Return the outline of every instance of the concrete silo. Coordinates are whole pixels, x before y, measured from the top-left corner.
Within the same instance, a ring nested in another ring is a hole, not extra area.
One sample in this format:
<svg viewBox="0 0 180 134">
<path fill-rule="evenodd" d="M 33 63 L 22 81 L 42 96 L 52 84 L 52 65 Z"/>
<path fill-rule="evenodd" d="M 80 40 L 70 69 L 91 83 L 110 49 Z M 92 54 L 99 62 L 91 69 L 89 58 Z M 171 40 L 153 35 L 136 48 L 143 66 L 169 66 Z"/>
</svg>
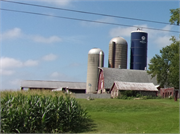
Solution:
<svg viewBox="0 0 180 134">
<path fill-rule="evenodd" d="M 87 74 L 86 89 L 86 93 L 95 93 L 97 92 L 97 88 L 98 80 L 99 71 L 98 67 L 103 67 L 104 65 L 104 53 L 101 49 L 97 48 L 94 48 L 90 50 L 88 54 L 88 61 Z"/>
<path fill-rule="evenodd" d="M 112 39 L 111 40 L 109 43 L 109 51 L 108 66 L 110 68 L 118 68 L 127 69 L 127 43 L 125 39 L 121 37 L 117 37 Z"/>
<path fill-rule="evenodd" d="M 147 50 L 148 38 L 148 34 L 146 32 L 139 30 L 135 31 L 132 31 L 131 36 L 131 51 L 130 56 L 131 54 L 130 59 L 130 69 L 141 70 L 145 70 L 145 69 L 147 66 Z"/>
</svg>

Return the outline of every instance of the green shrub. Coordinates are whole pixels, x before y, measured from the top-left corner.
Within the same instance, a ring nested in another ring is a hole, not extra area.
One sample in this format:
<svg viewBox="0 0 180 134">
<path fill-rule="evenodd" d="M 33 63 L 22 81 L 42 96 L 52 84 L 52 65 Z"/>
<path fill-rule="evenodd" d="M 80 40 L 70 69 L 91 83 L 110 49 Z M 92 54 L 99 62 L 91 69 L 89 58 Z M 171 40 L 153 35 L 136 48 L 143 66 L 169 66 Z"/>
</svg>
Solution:
<svg viewBox="0 0 180 134">
<path fill-rule="evenodd" d="M 147 99 L 154 99 L 154 97 L 150 95 L 149 96 L 148 94 Z"/>
<path fill-rule="evenodd" d="M 161 99 L 162 98 L 159 94 L 156 98 L 157 99 Z"/>
<path fill-rule="evenodd" d="M 137 98 L 141 97 L 141 94 L 137 93 L 136 96 Z"/>
<path fill-rule="evenodd" d="M 55 97 L 50 96 L 38 95 L 36 94 L 27 96 L 20 93 L 17 93 L 19 94 L 15 96 L 11 94 L 7 94 L 2 98 L 1 99 L 1 132 L 6 133 L 51 133 L 74 132 L 79 132 L 82 126 L 87 123 L 89 117 L 87 115 L 87 111 L 81 108 L 81 107 L 74 98 L 70 98 L 69 96 L 64 97 L 62 96 L 53 96 Z"/>
<path fill-rule="evenodd" d="M 122 99 L 126 99 L 129 98 L 125 95 L 122 95 L 121 98 Z"/>
<path fill-rule="evenodd" d="M 146 96 L 142 96 L 142 99 L 145 100 L 149 97 Z"/>
<path fill-rule="evenodd" d="M 121 95 L 129 97 L 136 97 L 138 96 L 136 95 L 141 96 L 138 91 L 126 90 L 124 91 L 120 91 Z"/>
</svg>

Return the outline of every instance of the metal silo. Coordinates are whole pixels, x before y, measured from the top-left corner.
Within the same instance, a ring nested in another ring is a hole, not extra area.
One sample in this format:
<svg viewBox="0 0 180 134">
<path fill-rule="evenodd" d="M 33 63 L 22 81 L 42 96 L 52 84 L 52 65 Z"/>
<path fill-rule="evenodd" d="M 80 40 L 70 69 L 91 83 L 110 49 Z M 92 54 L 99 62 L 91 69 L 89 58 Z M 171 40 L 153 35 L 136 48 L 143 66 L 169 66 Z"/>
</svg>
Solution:
<svg viewBox="0 0 180 134">
<path fill-rule="evenodd" d="M 130 69 L 141 70 L 145 70 L 145 69 L 147 66 L 147 48 L 148 38 L 148 34 L 146 32 L 139 30 L 135 31 L 132 31 L 131 36 L 131 48 L 130 65 Z"/>
<path fill-rule="evenodd" d="M 88 54 L 88 61 L 87 74 L 86 89 L 86 93 L 95 93 L 97 92 L 97 88 L 98 80 L 99 71 L 98 67 L 103 67 L 104 65 L 104 53 L 101 49 L 97 48 L 94 48 L 90 50 Z"/>
<path fill-rule="evenodd" d="M 109 43 L 109 54 L 108 63 L 108 67 L 113 68 L 118 68 L 127 69 L 127 43 L 125 39 L 121 37 L 117 37 L 112 39 L 111 40 Z"/>
</svg>

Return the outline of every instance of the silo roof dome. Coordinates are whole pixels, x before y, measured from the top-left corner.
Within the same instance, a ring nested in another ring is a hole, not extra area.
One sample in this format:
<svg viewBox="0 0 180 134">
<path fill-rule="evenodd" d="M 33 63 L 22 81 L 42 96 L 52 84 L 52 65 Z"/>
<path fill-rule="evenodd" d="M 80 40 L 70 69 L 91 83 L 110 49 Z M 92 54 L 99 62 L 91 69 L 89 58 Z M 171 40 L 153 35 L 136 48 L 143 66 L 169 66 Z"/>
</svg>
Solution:
<svg viewBox="0 0 180 134">
<path fill-rule="evenodd" d="M 109 43 L 110 45 L 113 41 L 114 42 L 117 44 L 123 45 L 127 45 L 127 43 L 125 39 L 121 37 L 116 37 L 112 39 L 111 39 Z"/>
<path fill-rule="evenodd" d="M 100 48 L 95 48 L 91 49 L 88 53 L 89 54 L 99 54 L 101 53 L 99 52 L 104 53 Z"/>
</svg>

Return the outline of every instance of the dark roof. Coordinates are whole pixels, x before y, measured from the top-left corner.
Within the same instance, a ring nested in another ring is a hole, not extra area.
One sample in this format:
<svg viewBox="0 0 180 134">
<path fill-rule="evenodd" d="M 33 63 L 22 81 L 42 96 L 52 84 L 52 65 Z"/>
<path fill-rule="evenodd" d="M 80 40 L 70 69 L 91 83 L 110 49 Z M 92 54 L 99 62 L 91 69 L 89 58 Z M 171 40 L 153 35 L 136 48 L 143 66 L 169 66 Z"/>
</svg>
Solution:
<svg viewBox="0 0 180 134">
<path fill-rule="evenodd" d="M 129 82 L 146 83 L 153 83 L 154 85 L 158 85 L 157 81 L 155 77 L 151 79 L 151 76 L 147 74 L 147 71 L 145 70 L 135 70 L 125 69 L 111 68 L 107 68 L 101 67 L 103 68 L 99 68 L 103 70 L 104 78 L 104 88 L 109 89 L 110 89 L 112 85 L 114 82 L 115 81 Z"/>
<path fill-rule="evenodd" d="M 158 90 L 154 85 L 153 83 L 143 83 L 131 82 L 127 82 L 115 81 L 114 83 L 118 90 L 129 90 L 144 91 L 158 91 Z"/>
<path fill-rule="evenodd" d="M 60 88 L 64 88 L 68 87 L 70 89 L 80 89 L 85 90 L 86 88 L 86 82 L 74 82 L 58 81 L 50 81 L 34 80 L 25 80 L 21 82 L 21 87 L 28 88 L 50 88 L 55 89 Z"/>
</svg>

